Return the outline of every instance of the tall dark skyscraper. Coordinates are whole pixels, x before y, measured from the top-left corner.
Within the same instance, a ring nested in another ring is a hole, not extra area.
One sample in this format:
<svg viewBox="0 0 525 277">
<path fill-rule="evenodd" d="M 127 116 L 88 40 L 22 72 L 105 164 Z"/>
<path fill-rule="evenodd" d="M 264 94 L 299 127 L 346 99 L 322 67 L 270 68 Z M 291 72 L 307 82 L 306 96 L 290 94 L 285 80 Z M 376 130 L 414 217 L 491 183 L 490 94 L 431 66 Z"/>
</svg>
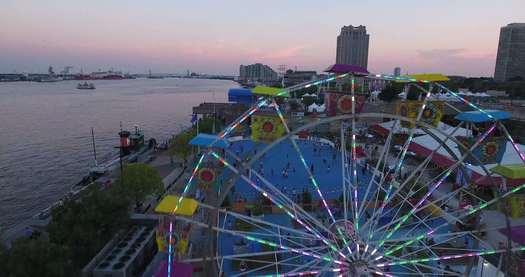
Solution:
<svg viewBox="0 0 525 277">
<path fill-rule="evenodd" d="M 513 23 L 501 28 L 498 49 L 495 71 L 494 78 L 497 81 L 505 81 L 514 77 L 521 77 L 525 79 L 525 23 Z"/>
<path fill-rule="evenodd" d="M 368 62 L 369 36 L 366 31 L 366 27 L 361 25 L 356 27 L 351 25 L 349 26 L 344 26 L 341 28 L 341 32 L 337 39 L 336 63 L 341 64 L 346 64 L 358 66 L 365 68 L 367 68 Z"/>
</svg>

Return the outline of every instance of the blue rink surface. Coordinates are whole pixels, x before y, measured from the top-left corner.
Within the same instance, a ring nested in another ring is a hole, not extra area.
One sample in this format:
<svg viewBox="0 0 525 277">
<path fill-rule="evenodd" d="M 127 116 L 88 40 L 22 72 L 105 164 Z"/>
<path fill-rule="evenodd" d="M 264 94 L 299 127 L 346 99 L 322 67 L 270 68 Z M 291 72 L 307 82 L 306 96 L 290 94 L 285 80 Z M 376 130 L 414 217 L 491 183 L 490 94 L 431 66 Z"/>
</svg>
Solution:
<svg viewBox="0 0 525 277">
<path fill-rule="evenodd" d="M 296 202 L 296 195 L 306 190 L 310 192 L 314 201 L 321 199 L 314 188 L 300 159 L 289 140 L 285 140 L 268 151 L 261 159 L 252 165 L 252 169 L 257 171 L 289 198 Z M 323 195 L 326 200 L 338 199 L 342 194 L 341 154 L 330 146 L 311 141 L 296 140 L 309 168 L 313 165 L 313 173 Z M 238 236 L 220 233 L 218 247 L 219 255 L 224 256 L 241 253 L 258 253 L 271 250 L 256 242 L 244 240 Z M 230 199 L 232 203 L 245 198 L 249 203 L 261 198 L 261 194 L 240 177 L 230 193 Z M 260 151 L 267 145 L 249 140 L 242 140 L 232 143 L 229 150 L 239 156 L 245 158 L 253 156 L 256 152 Z M 293 228 L 292 219 L 285 214 L 268 214 L 262 216 L 262 220 L 286 227 Z M 364 171 L 362 166 L 358 166 L 357 170 L 359 183 L 358 196 L 360 200 L 364 199 L 367 186 L 372 174 Z M 392 239 L 418 235 L 429 230 L 425 227 L 412 228 L 411 224 L 407 223 L 392 236 Z M 275 236 L 264 235 L 270 231 L 255 228 L 249 231 L 260 234 L 251 236 L 280 244 Z M 311 213 L 323 223 L 329 225 L 331 221 L 325 208 L 320 208 Z M 227 277 L 240 272 L 235 270 L 231 261 L 225 258 L 222 269 Z M 379 227 L 391 221 L 395 211 L 386 208 L 380 221 Z M 312 257 L 301 257 L 288 261 L 292 264 L 303 264 L 312 261 Z M 225 229 L 234 230 L 233 218 L 229 217 L 225 223 L 222 217 L 220 223 Z M 444 220 L 439 219 L 428 222 L 431 228 L 444 224 Z M 342 211 L 335 207 L 330 207 L 334 215 L 338 219 L 342 218 Z M 273 266 L 266 271 L 257 271 L 254 275 L 268 274 L 275 273 Z M 281 274 L 294 269 L 285 265 L 278 268 Z M 303 241 L 303 244 L 313 247 L 322 245 L 315 242 Z M 376 186 L 372 186 L 367 198 L 371 200 L 373 194 L 376 190 Z M 265 187 L 263 183 L 252 175 L 252 179 L 258 186 Z M 391 271 L 404 272 L 403 267 L 392 267 Z M 284 177 L 282 173 L 289 163 L 288 177 Z M 229 170 L 225 170 L 222 177 L 227 178 L 231 177 Z M 292 256 L 289 254 L 281 254 L 280 261 Z M 449 232 L 448 227 L 439 229 L 438 233 Z M 241 250 L 235 246 L 242 242 L 246 246 Z M 277 228 L 271 227 L 270 233 L 278 233 Z M 234 160 L 226 155 L 227 159 L 230 163 L 235 164 Z M 281 238 L 291 234 L 281 232 Z M 373 234 L 379 238 L 385 234 Z M 300 226 L 299 230 L 307 232 L 304 228 Z M 369 214 L 372 214 L 372 210 L 368 210 Z M 366 221 L 362 220 L 361 225 Z M 237 248 L 237 253 L 233 249 Z"/>
</svg>

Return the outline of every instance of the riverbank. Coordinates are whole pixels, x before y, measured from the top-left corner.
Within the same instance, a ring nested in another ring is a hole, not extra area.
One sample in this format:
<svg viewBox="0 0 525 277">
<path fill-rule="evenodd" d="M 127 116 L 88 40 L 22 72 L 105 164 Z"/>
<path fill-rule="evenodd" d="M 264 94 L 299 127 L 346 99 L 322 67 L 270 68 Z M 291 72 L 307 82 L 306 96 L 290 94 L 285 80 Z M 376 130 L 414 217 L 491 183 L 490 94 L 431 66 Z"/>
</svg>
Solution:
<svg viewBox="0 0 525 277">
<path fill-rule="evenodd" d="M 0 192 L 0 233 L 10 232 L 14 229 L 20 229 L 35 214 L 57 201 L 68 192 L 73 184 L 79 182 L 93 164 L 93 155 L 90 129 L 94 126 L 98 160 L 102 161 L 117 154 L 119 124 L 122 120 L 123 129 L 131 129 L 136 123 L 144 131 L 146 138 L 156 138 L 158 142 L 190 125 L 192 107 L 204 102 L 225 101 L 225 91 L 236 84 L 228 81 L 210 80 L 180 79 L 168 79 L 149 79 L 94 81 L 97 89 L 92 91 L 80 91 L 76 89 L 77 81 L 65 81 L 54 83 L 21 82 L 0 84 L 0 118 L 2 118 L 2 129 L 7 131 L 0 136 Z"/>
</svg>

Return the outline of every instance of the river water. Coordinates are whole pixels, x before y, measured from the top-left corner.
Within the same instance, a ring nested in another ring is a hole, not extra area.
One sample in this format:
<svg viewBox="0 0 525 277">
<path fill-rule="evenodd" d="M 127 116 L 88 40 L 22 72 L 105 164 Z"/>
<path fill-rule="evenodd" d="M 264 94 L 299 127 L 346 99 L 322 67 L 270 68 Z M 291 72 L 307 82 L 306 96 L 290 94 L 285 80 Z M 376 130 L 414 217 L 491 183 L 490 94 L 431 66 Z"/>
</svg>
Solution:
<svg viewBox="0 0 525 277">
<path fill-rule="evenodd" d="M 125 129 L 132 130 L 135 123 L 144 130 L 146 139 L 153 137 L 162 142 L 181 128 L 190 125 L 192 107 L 202 102 L 226 102 L 228 88 L 237 86 L 235 82 L 218 80 L 176 79 L 149 79 L 94 81 L 96 90 L 76 90 L 77 81 L 66 81 L 54 83 L 38 83 L 30 82 L 0 83 L 0 233 L 5 235 L 23 225 L 29 218 L 60 198 L 69 191 L 70 187 L 84 176 L 93 162 L 91 138 L 91 127 L 95 128 L 95 136 L 99 161 L 117 151 L 119 125 L 121 121 Z"/>
</svg>

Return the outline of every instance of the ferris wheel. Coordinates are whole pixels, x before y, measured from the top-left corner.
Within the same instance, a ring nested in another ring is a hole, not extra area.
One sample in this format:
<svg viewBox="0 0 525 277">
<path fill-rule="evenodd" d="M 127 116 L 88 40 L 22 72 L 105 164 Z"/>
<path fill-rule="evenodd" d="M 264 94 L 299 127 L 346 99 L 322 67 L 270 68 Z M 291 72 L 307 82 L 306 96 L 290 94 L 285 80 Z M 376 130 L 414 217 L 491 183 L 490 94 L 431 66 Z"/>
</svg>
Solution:
<svg viewBox="0 0 525 277">
<path fill-rule="evenodd" d="M 204 264 L 203 275 L 232 276 L 457 276 L 476 271 L 482 257 L 491 256 L 503 257 L 504 253 L 523 251 L 525 247 L 509 243 L 506 248 L 496 248 L 487 238 L 487 234 L 509 226 L 491 223 L 485 212 L 503 199 L 524 189 L 525 184 L 502 184 L 487 165 L 500 162 L 508 145 L 523 164 L 525 157 L 502 123 L 505 117 L 498 113 L 484 110 L 431 78 L 403 77 L 344 73 L 284 89 L 270 97 L 262 97 L 241 116 L 216 136 L 200 154 L 165 227 L 168 277 L 175 269 L 174 261 L 183 264 Z M 355 91 L 359 80 L 378 80 L 401 81 L 420 90 L 420 100 L 400 102 L 395 112 L 368 111 L 362 108 L 362 95 Z M 291 92 L 317 85 L 323 93 L 336 94 L 325 98 L 333 102 L 326 116 L 294 117 L 284 112 Z M 458 117 L 455 126 L 441 123 L 444 103 L 431 101 L 432 87 L 438 87 L 457 98 L 461 102 L 475 111 Z M 188 239 L 194 246 L 190 255 L 187 250 L 175 255 L 179 248 L 171 238 L 178 232 L 176 228 L 183 228 Z M 479 188 L 481 183 L 498 189 L 497 195 L 487 195 Z M 192 200 L 193 212 L 184 214 L 179 212 L 184 201 Z M 187 198 L 197 189 L 206 191 L 206 196 L 196 200 Z M 349 92 L 342 93 L 333 88 L 346 81 L 350 86 Z"/>
</svg>

